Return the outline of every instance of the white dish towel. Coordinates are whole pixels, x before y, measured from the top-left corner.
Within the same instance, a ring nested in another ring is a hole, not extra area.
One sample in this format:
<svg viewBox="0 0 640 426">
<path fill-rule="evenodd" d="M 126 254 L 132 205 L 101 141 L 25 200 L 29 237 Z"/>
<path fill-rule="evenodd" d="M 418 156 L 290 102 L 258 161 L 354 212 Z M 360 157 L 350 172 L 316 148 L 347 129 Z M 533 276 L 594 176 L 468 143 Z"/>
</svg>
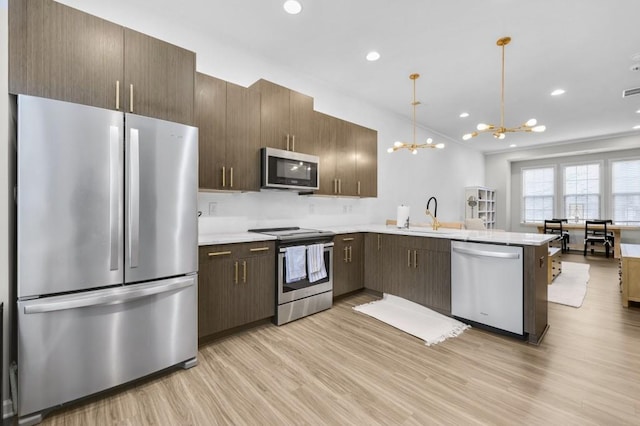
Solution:
<svg viewBox="0 0 640 426">
<path fill-rule="evenodd" d="M 309 277 L 309 282 L 312 283 L 324 278 L 327 277 L 326 267 L 324 261 L 324 244 L 316 244 L 307 246 L 307 258 Z"/>
<path fill-rule="evenodd" d="M 290 283 L 302 280 L 302 279 L 306 278 L 306 261 L 305 257 L 306 251 L 306 246 L 293 246 L 285 248 L 286 264 L 286 275 L 285 277 L 286 283 Z"/>
</svg>

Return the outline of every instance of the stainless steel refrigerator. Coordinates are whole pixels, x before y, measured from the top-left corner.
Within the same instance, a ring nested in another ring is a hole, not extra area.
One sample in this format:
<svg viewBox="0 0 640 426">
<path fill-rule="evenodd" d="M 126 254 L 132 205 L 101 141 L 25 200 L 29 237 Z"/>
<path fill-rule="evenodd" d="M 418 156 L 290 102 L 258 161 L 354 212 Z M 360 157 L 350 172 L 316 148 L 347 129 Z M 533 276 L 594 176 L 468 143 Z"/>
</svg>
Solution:
<svg viewBox="0 0 640 426">
<path fill-rule="evenodd" d="M 30 96 L 19 96 L 17 135 L 17 242 L 18 414 L 23 422 L 38 422 L 43 410 L 89 395 L 178 364 L 186 368 L 197 364 L 197 128 L 136 115 Z"/>
</svg>

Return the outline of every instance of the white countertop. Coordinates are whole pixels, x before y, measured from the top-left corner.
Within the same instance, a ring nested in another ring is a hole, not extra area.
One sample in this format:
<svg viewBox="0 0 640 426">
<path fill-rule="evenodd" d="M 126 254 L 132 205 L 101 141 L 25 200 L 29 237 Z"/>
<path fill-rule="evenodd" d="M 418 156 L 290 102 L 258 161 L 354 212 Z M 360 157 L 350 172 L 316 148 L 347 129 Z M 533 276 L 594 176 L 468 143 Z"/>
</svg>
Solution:
<svg viewBox="0 0 640 426">
<path fill-rule="evenodd" d="M 361 225 L 333 226 L 316 227 L 319 229 L 333 232 L 339 234 L 366 232 L 400 235 L 430 237 L 466 241 L 514 245 L 520 245 L 541 246 L 556 238 L 558 235 L 531 233 L 520 233 L 491 230 L 465 230 L 442 228 L 434 232 L 430 227 L 415 227 L 408 229 L 400 229 L 394 226 L 371 224 Z M 275 237 L 261 234 L 246 232 L 239 233 L 219 233 L 199 236 L 199 245 L 207 245 L 274 240 Z"/>
<path fill-rule="evenodd" d="M 239 243 L 253 242 L 274 240 L 277 239 L 273 236 L 251 232 L 238 232 L 234 233 L 226 233 L 204 234 L 198 236 L 198 245 L 201 246 L 222 244 Z"/>
<path fill-rule="evenodd" d="M 628 244 L 624 243 L 620 245 L 622 257 L 635 258 L 640 258 L 640 244 Z"/>
</svg>

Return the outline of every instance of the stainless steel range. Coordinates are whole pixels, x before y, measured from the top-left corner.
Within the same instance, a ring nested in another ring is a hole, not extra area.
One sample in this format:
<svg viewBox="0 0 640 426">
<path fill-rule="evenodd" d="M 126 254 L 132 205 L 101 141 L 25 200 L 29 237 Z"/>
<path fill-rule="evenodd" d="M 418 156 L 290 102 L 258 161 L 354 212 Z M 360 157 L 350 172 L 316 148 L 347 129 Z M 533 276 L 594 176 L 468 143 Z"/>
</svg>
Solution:
<svg viewBox="0 0 640 426">
<path fill-rule="evenodd" d="M 331 232 L 311 229 L 302 229 L 298 227 L 291 227 L 287 228 L 255 229 L 249 231 L 275 236 L 277 240 L 277 265 L 276 269 L 277 301 L 275 324 L 281 325 L 320 311 L 328 309 L 332 306 L 333 292 L 333 238 L 335 234 Z M 303 278 L 287 283 L 287 252 L 291 253 L 290 248 L 296 247 L 303 248 L 306 260 L 309 247 L 317 244 L 321 245 L 326 277 L 311 282 L 308 274 Z"/>
</svg>

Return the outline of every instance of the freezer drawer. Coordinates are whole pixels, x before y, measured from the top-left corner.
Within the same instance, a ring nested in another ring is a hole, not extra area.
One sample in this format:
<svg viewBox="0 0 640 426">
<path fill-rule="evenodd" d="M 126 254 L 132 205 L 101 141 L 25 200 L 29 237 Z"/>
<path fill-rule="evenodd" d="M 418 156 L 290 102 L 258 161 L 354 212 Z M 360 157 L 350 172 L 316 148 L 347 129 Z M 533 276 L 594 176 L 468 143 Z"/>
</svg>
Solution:
<svg viewBox="0 0 640 426">
<path fill-rule="evenodd" d="M 196 357 L 197 347 L 197 275 L 182 277 L 111 289 L 18 302 L 18 413 L 21 417 L 107 389 Z"/>
<path fill-rule="evenodd" d="M 469 320 L 520 335 L 524 333 L 523 264 L 523 247 L 452 241 L 451 248 L 451 314 L 459 318 Z"/>
</svg>

